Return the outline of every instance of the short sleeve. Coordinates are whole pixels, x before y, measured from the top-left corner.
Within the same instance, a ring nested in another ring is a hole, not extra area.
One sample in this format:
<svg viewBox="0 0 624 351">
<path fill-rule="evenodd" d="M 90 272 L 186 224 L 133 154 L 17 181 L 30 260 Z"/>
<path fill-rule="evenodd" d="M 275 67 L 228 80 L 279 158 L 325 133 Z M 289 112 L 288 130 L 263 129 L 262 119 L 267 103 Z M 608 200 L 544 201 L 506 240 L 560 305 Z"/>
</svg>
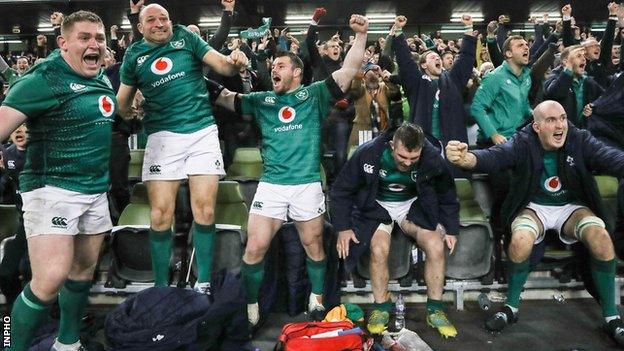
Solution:
<svg viewBox="0 0 624 351">
<path fill-rule="evenodd" d="M 263 92 L 256 92 L 252 93 L 239 95 L 241 99 L 241 110 L 242 114 L 249 115 L 255 115 L 256 105 L 257 107 L 257 102 L 261 99 L 264 94 Z"/>
<path fill-rule="evenodd" d="M 29 118 L 35 118 L 43 114 L 58 105 L 58 101 L 45 81 L 39 74 L 27 74 L 16 81 L 11 87 L 8 94 L 2 104 L 19 111 L 24 114 Z"/>
<path fill-rule="evenodd" d="M 137 86 L 138 84 L 136 74 L 136 61 L 131 53 L 132 49 L 128 49 L 125 54 L 122 64 L 120 68 L 120 80 L 124 85 L 131 86 Z"/>
<path fill-rule="evenodd" d="M 184 39 L 188 40 L 193 53 L 193 56 L 202 62 L 206 53 L 213 49 L 211 46 L 198 35 L 189 31 L 185 28 L 181 29 L 185 31 Z"/>
<path fill-rule="evenodd" d="M 315 82 L 308 86 L 308 88 L 312 95 L 316 96 L 318 100 L 320 113 L 322 118 L 324 118 L 328 115 L 330 106 L 332 105 L 334 101 L 341 97 L 342 97 L 343 93 L 337 85 L 332 76 L 330 75 L 329 77 L 322 81 Z"/>
</svg>

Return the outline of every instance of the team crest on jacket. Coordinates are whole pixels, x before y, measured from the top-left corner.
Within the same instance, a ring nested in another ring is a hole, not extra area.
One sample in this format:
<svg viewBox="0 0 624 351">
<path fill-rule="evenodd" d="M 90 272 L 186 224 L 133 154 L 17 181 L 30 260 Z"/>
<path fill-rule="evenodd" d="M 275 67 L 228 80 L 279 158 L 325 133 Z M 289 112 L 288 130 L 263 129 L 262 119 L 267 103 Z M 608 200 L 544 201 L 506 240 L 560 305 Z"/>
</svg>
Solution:
<svg viewBox="0 0 624 351">
<path fill-rule="evenodd" d="M 161 57 L 157 59 L 151 64 L 150 70 L 155 74 L 162 75 L 169 73 L 173 67 L 173 63 L 172 60 L 166 57 Z"/>
<path fill-rule="evenodd" d="M 554 176 L 547 178 L 544 182 L 544 187 L 548 192 L 552 192 L 552 193 L 556 192 L 560 190 L 562 186 L 558 176 Z"/>
<path fill-rule="evenodd" d="M 100 110 L 100 111 L 104 117 L 109 117 L 113 114 L 115 109 L 113 108 L 115 107 L 114 102 L 111 98 L 105 95 L 99 97 L 98 102 L 98 106 Z"/>
<path fill-rule="evenodd" d="M 182 40 L 174 41 L 170 42 L 171 47 L 175 49 L 180 49 L 184 47 L 185 45 L 185 41 L 184 39 L 180 39 Z"/>
<path fill-rule="evenodd" d="M 416 171 L 412 171 L 410 175 L 410 177 L 413 182 L 417 182 L 417 180 L 418 172 Z"/>
<path fill-rule="evenodd" d="M 295 109 L 289 106 L 284 106 L 279 110 L 278 115 L 279 120 L 284 123 L 291 123 L 295 118 L 296 114 Z"/>
<path fill-rule="evenodd" d="M 302 90 L 298 92 L 295 94 L 296 98 L 302 101 L 304 101 L 309 97 L 309 93 L 308 93 L 307 89 L 302 89 Z"/>
</svg>

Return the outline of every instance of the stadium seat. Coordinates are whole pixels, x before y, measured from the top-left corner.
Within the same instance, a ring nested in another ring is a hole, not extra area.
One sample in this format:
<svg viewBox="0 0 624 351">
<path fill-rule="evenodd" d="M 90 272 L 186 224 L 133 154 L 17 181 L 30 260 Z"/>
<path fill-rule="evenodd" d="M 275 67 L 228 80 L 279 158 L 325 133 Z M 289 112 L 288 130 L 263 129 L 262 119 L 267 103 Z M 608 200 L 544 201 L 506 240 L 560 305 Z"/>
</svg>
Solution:
<svg viewBox="0 0 624 351">
<path fill-rule="evenodd" d="M 389 279 L 393 279 L 399 280 L 400 286 L 405 287 L 411 286 L 412 282 L 412 268 L 413 264 L 412 257 L 412 242 L 410 238 L 404 234 L 398 225 L 395 225 L 392 233 L 388 259 Z M 360 276 L 366 279 L 370 279 L 369 265 L 370 257 L 370 251 L 367 252 L 361 256 L 357 264 L 357 271 Z"/>
<path fill-rule="evenodd" d="M 215 210 L 215 224 L 235 225 L 245 230 L 247 225 L 248 209 L 242 194 L 240 184 L 234 181 L 220 181 L 218 189 L 217 200 Z"/>
<path fill-rule="evenodd" d="M 609 176 L 602 175 L 598 175 L 594 177 L 597 184 L 600 195 L 603 201 L 604 211 L 604 218 L 603 219 L 607 225 L 608 228 L 614 228 L 617 215 L 617 200 L 618 182 L 617 178 Z"/>
<path fill-rule="evenodd" d="M 262 175 L 263 165 L 263 161 L 259 148 L 239 148 L 235 150 L 232 164 L 227 171 L 226 180 L 245 181 L 253 180 L 258 181 Z"/>
<path fill-rule="evenodd" d="M 474 189 L 470 181 L 466 179 L 455 179 L 457 193 L 460 204 L 460 227 L 457 244 L 453 256 L 447 253 L 446 260 L 446 276 L 450 278 L 459 279 L 472 279 L 484 276 L 492 271 L 493 235 L 487 217 L 476 200 Z"/>
<path fill-rule="evenodd" d="M 226 180 L 236 181 L 240 183 L 243 197 L 248 208 L 250 207 L 258 185 L 259 180 L 262 174 L 263 168 L 263 161 L 259 148 L 239 148 L 235 150 L 232 164 L 227 171 Z"/>
<path fill-rule="evenodd" d="M 19 223 L 19 214 L 17 213 L 15 205 L 0 205 L 0 241 L 7 237 L 11 236 L 16 234 L 18 229 Z"/>
<path fill-rule="evenodd" d="M 128 174 L 130 181 L 140 181 L 142 177 L 142 168 L 145 149 L 136 149 L 134 150 L 130 150 L 130 160 Z"/>
<path fill-rule="evenodd" d="M 149 242 L 150 208 L 145 183 L 137 183 L 132 190 L 130 202 L 122 212 L 117 226 L 113 228 L 110 239 L 110 260 L 106 286 L 123 289 L 128 282 L 153 282 L 153 274 L 151 262 Z"/>
</svg>

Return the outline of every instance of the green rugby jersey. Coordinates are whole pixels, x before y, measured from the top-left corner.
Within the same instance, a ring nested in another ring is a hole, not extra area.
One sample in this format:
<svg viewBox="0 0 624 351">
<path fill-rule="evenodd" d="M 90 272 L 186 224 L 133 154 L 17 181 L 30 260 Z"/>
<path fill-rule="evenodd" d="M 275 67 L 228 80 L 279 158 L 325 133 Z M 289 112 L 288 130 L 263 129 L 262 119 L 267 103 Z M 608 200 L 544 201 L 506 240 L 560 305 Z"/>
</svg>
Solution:
<svg viewBox="0 0 624 351">
<path fill-rule="evenodd" d="M 558 177 L 557 168 L 557 151 L 544 151 L 543 168 L 539 186 L 532 198 L 531 202 L 541 205 L 552 206 L 562 206 L 568 204 L 574 203 L 575 199 L 563 185 Z"/>
<path fill-rule="evenodd" d="M 167 44 L 154 45 L 143 40 L 133 44 L 126 51 L 120 71 L 120 79 L 123 84 L 136 87 L 140 90 L 145 98 L 144 110 L 146 115 L 143 120 L 145 130 L 148 135 L 160 131 L 167 131 L 186 134 L 194 132 L 214 124 L 214 120 L 203 75 L 203 58 L 208 51 L 212 49 L 204 40 L 181 25 L 174 25 L 173 30 L 173 36 Z"/>
<path fill-rule="evenodd" d="M 418 195 L 415 173 L 413 172 L 413 168 L 407 171 L 403 172 L 398 169 L 392 155 L 392 151 L 389 145 L 384 151 L 381 158 L 379 174 L 380 175 L 377 195 L 376 199 L 380 201 L 401 202 L 412 199 Z"/>
<path fill-rule="evenodd" d="M 320 181 L 320 165 L 321 127 L 323 119 L 327 116 L 330 105 L 333 98 L 328 86 L 331 76 L 324 81 L 318 81 L 306 87 L 302 86 L 290 93 L 278 94 L 272 91 L 249 93 L 241 96 L 241 109 L 243 114 L 253 115 L 262 132 L 262 151 L 264 163 L 264 168 L 261 181 L 274 184 L 289 185 L 303 184 Z"/>
<path fill-rule="evenodd" d="M 85 78 L 74 72 L 56 50 L 45 60 L 32 68 L 15 82 L 3 104 L 26 114 L 29 137 L 25 166 L 20 176 L 20 192 L 26 192 L 49 185 L 86 194 L 104 193 L 108 190 L 112 125 L 116 106 L 115 94 L 103 70 L 94 78 Z"/>
</svg>

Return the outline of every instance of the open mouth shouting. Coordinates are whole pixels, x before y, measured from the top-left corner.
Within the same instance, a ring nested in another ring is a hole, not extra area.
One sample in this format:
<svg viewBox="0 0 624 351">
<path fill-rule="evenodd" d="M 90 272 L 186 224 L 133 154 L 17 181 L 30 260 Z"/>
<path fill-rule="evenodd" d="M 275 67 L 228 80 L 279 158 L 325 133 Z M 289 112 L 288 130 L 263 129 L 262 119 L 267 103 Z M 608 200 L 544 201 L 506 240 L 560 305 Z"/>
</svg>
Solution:
<svg viewBox="0 0 624 351">
<path fill-rule="evenodd" d="M 97 51 L 92 53 L 88 53 L 83 56 L 83 61 L 87 69 L 91 70 L 95 70 L 99 69 L 100 65 L 100 55 Z"/>
<path fill-rule="evenodd" d="M 563 143 L 564 139 L 564 136 L 563 131 L 558 131 L 553 134 L 553 138 L 557 144 L 559 144 Z"/>
</svg>

